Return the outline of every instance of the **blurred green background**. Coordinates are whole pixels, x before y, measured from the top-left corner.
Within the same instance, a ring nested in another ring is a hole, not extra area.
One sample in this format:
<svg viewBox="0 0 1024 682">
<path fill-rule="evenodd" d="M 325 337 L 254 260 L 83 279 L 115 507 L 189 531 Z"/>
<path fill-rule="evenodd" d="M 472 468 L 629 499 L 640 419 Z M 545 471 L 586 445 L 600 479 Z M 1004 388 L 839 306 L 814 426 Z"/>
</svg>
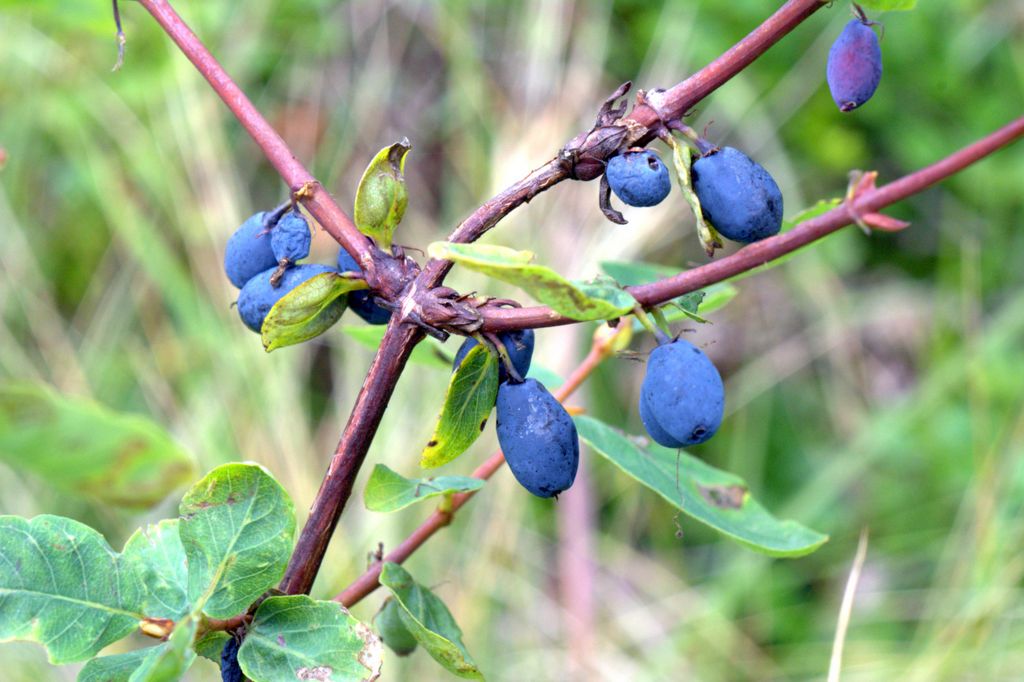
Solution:
<svg viewBox="0 0 1024 682">
<path fill-rule="evenodd" d="M 1024 146 L 1018 145 L 891 210 L 914 225 L 896 236 L 845 230 L 779 268 L 742 281 L 740 297 L 693 333 L 727 378 L 728 417 L 717 437 L 693 453 L 742 476 L 770 510 L 832 535 L 819 552 L 797 560 L 768 560 L 674 514 L 657 496 L 585 451 L 581 479 L 557 504 L 533 499 L 504 470 L 407 568 L 446 601 L 464 630 L 468 648 L 491 680 L 823 680 L 828 668 L 842 593 L 862 527 L 871 539 L 846 639 L 843 680 L 1007 680 L 1024 678 L 1024 273 Z M 197 456 L 202 471 L 229 460 L 257 460 L 275 472 L 305 515 L 373 352 L 336 329 L 312 343 L 267 355 L 231 307 L 236 295 L 220 269 L 225 240 L 244 217 L 282 201 L 287 190 L 210 89 L 137 3 L 121 3 L 129 45 L 124 70 L 110 73 L 116 50 L 109 4 L 0 0 L 0 236 L 0 378 L 36 381 L 159 421 Z M 377 149 L 406 134 L 415 147 L 407 162 L 411 206 L 396 240 L 419 249 L 442 237 L 476 205 L 545 160 L 592 119 L 599 102 L 624 79 L 646 88 L 674 85 L 754 28 L 775 3 L 693 1 L 359 1 L 181 0 L 174 4 L 317 177 L 348 207 L 362 169 Z M 784 191 L 787 215 L 845 191 L 848 169 L 878 169 L 884 182 L 935 160 L 1020 115 L 1024 105 L 1024 8 L 1018 0 L 958 1 L 885 16 L 884 75 L 879 92 L 861 111 L 839 114 L 823 82 L 827 50 L 849 15 L 845 2 L 821 11 L 700 106 L 689 122 L 716 142 L 740 147 L 770 170 Z M 592 277 L 601 259 L 642 259 L 684 268 L 705 261 L 678 190 L 657 209 L 627 209 L 628 227 L 613 226 L 598 212 L 595 183 L 565 183 L 521 208 L 486 240 L 530 250 L 568 276 Z M 368 459 L 414 476 L 447 380 L 447 372 L 416 365 L 404 375 Z M 391 548 L 426 516 L 425 504 L 390 516 L 363 510 L 360 483 L 332 544 L 314 593 L 332 596 L 360 572 L 378 541 Z M 145 515 L 132 515 L 49 490 L 44 481 L 0 469 L 0 512 L 30 516 L 44 512 L 66 514 L 99 527 L 116 548 L 138 524 L 175 514 L 177 495 Z M 643 433 L 634 409 L 642 367 L 622 358 L 607 362 L 573 402 L 633 433 Z M 586 353 L 592 326 L 538 333 L 536 361 L 564 375 Z M 4 644 L 4 680 L 71 680 L 76 667 L 52 669 L 36 645 Z M 421 651 L 402 661 L 387 653 L 384 680 L 443 680 L 448 675 Z M 457 269 L 448 282 L 461 290 L 520 296 L 518 292 Z M 469 473 L 496 445 L 491 431 L 443 473 Z M 332 263 L 336 246 L 318 231 L 312 260 Z M 378 592 L 353 610 L 368 621 L 384 597 Z M 201 659 L 188 679 L 217 680 L 215 667 Z"/>
</svg>

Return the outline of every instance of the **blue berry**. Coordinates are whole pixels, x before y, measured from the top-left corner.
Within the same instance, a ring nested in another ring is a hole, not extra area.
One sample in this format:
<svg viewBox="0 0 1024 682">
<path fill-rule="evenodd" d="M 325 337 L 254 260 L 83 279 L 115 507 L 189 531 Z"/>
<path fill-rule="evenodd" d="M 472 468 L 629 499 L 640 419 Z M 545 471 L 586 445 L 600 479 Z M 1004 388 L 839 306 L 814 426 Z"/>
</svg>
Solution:
<svg viewBox="0 0 1024 682">
<path fill-rule="evenodd" d="M 879 84 L 882 73 L 882 58 L 878 37 L 869 25 L 860 19 L 853 19 L 845 27 L 830 49 L 827 65 L 827 80 L 833 99 L 842 112 L 849 112 L 861 106 L 871 98 Z"/>
<path fill-rule="evenodd" d="M 770 174 L 761 166 L 735 148 L 724 147 L 698 159 L 692 166 L 693 188 L 700 201 L 704 216 L 713 227 L 726 238 L 743 243 L 751 243 L 778 233 L 781 228 L 783 212 L 783 200 L 780 189 Z"/>
<path fill-rule="evenodd" d="M 510 332 L 499 333 L 498 337 L 505 346 L 514 367 L 521 378 L 525 378 L 530 368 L 535 341 L 535 335 L 533 329 L 524 329 Z M 470 350 L 479 343 L 475 338 L 467 337 L 460 347 L 453 361 L 453 371 L 459 367 Z M 499 366 L 499 382 L 505 382 L 509 378 L 503 362 Z"/>
<path fill-rule="evenodd" d="M 683 447 L 684 443 L 674 438 L 660 427 L 658 423 L 653 417 L 642 392 L 639 402 L 639 414 L 646 431 L 654 441 L 666 447 L 673 448 Z"/>
<path fill-rule="evenodd" d="M 311 237 L 309 226 L 305 218 L 299 213 L 293 211 L 284 215 L 271 230 L 271 247 L 277 261 L 286 260 L 292 263 L 307 257 L 310 251 Z"/>
<path fill-rule="evenodd" d="M 361 290 L 348 293 L 348 307 L 369 324 L 378 325 L 385 324 L 390 320 L 391 311 L 378 305 L 373 299 L 373 294 L 368 290 Z M 339 250 L 337 261 L 339 272 L 362 272 L 357 263 L 344 248 Z"/>
<path fill-rule="evenodd" d="M 252 216 L 241 225 L 228 240 L 225 251 L 224 266 L 228 278 L 235 287 L 241 289 L 247 281 L 257 274 L 276 265 L 278 261 L 272 249 L 270 236 L 266 232 L 264 224 L 266 212 L 261 212 Z"/>
<path fill-rule="evenodd" d="M 610 188 L 621 201 L 630 206 L 641 207 L 653 206 L 661 202 L 670 192 L 671 182 L 668 170 L 657 154 L 649 149 L 634 151 L 627 151 L 608 160 L 605 172 Z"/>
<path fill-rule="evenodd" d="M 712 437 L 720 426 L 724 410 L 724 385 L 716 368 L 701 350 L 683 339 L 657 347 L 650 355 L 641 387 L 640 406 L 641 418 L 653 440 L 667 447 L 680 447 L 702 443 Z"/>
<path fill-rule="evenodd" d="M 534 495 L 546 498 L 555 496 L 571 486 L 577 473 L 579 458 L 579 444 L 575 424 L 562 405 L 534 378 L 521 383 L 506 382 L 499 385 L 496 406 L 498 440 L 510 469 L 519 483 Z"/>
<path fill-rule="evenodd" d="M 335 272 L 334 268 L 317 264 L 301 264 L 287 269 L 281 278 L 277 287 L 271 285 L 270 278 L 276 271 L 276 267 L 269 268 L 253 277 L 247 282 L 240 292 L 237 303 L 239 315 L 245 324 L 253 331 L 259 333 L 265 317 L 275 303 L 296 287 L 314 276 L 327 272 Z"/>
<path fill-rule="evenodd" d="M 243 682 L 244 676 L 237 659 L 240 642 L 233 636 L 226 641 L 221 653 L 221 668 L 222 682 Z"/>
</svg>

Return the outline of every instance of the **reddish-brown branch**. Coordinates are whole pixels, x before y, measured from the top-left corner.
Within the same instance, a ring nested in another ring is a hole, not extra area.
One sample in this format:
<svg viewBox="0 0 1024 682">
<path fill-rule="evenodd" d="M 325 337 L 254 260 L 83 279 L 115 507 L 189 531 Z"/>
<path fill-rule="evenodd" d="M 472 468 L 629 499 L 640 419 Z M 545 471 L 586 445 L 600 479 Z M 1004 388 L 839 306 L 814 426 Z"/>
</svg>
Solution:
<svg viewBox="0 0 1024 682">
<path fill-rule="evenodd" d="M 453 516 L 475 493 L 467 492 L 453 495 L 449 511 L 436 510 L 412 533 L 379 562 L 375 564 L 333 599 L 349 608 L 375 590 L 379 585 L 379 577 L 384 562 L 402 563 L 423 544 L 439 530 L 450 523 Z M 562 402 L 569 398 L 600 364 L 604 360 L 614 353 L 612 334 L 597 335 L 589 353 L 554 393 L 555 398 Z M 497 451 L 475 469 L 470 476 L 484 480 L 489 479 L 504 463 L 503 452 Z M 619 325 L 629 325 L 630 321 L 624 320 Z"/>
<path fill-rule="evenodd" d="M 294 155 L 280 136 L 257 110 L 249 99 L 166 0 L 139 0 L 139 2 L 156 20 L 209 83 L 261 149 L 291 190 L 323 227 L 329 233 L 362 265 L 372 268 L 372 262 L 368 260 L 368 241 L 356 228 L 351 220 L 321 185 Z"/>
<path fill-rule="evenodd" d="M 349 420 L 330 463 L 327 474 L 316 497 L 279 588 L 287 594 L 309 593 L 341 513 L 352 492 L 354 483 L 384 412 L 410 353 L 422 336 L 419 329 L 399 320 L 397 313 L 392 319 L 373 360 L 350 414 Z"/>
<path fill-rule="evenodd" d="M 805 221 L 791 230 L 748 246 L 727 257 L 653 283 L 629 288 L 630 293 L 645 307 L 653 306 L 756 268 L 781 257 L 855 222 L 855 216 L 869 214 L 922 191 L 1011 143 L 1024 135 L 1024 116 L 989 135 L 933 164 L 881 187 L 864 192 L 851 204 L 845 203 L 818 217 Z M 516 329 L 554 326 L 574 322 L 545 307 L 493 309 L 485 311 L 484 329 L 495 332 Z"/>
</svg>

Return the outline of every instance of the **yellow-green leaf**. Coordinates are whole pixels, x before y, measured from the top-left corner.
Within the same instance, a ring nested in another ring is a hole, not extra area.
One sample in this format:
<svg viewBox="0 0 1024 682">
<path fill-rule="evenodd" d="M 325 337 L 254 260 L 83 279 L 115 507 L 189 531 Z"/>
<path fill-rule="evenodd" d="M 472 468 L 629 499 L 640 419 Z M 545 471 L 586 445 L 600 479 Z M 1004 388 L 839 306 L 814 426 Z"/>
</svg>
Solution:
<svg viewBox="0 0 1024 682">
<path fill-rule="evenodd" d="M 262 342 L 267 352 L 286 346 L 300 343 L 320 335 L 334 324 L 340 318 L 346 307 L 346 293 L 355 290 L 368 288 L 364 280 L 347 277 L 339 273 L 325 272 L 306 280 L 279 300 L 266 315 L 261 330 Z"/>
<path fill-rule="evenodd" d="M 432 437 L 421 455 L 421 466 L 425 468 L 438 467 L 451 461 L 463 453 L 476 440 L 483 429 L 495 403 L 498 385 L 498 358 L 482 345 L 476 345 L 451 376 L 445 401 Z"/>
<path fill-rule="evenodd" d="M 354 211 L 354 218 L 357 228 L 364 234 L 375 240 L 385 252 L 390 250 L 393 232 L 404 216 L 408 199 L 403 172 L 406 154 L 412 149 L 407 138 L 382 149 L 373 159 L 365 171 L 357 189 Z"/>
<path fill-rule="evenodd" d="M 679 142 L 676 138 L 670 136 L 667 140 L 673 151 L 673 159 L 677 180 L 683 195 L 692 210 L 694 217 L 699 239 L 706 253 L 710 256 L 714 254 L 715 249 L 721 248 L 723 244 L 721 236 L 704 218 L 700 202 L 692 186 L 691 171 L 693 150 L 687 145 Z"/>
<path fill-rule="evenodd" d="M 428 247 L 430 257 L 449 260 L 491 277 L 514 285 L 524 290 L 539 302 L 548 306 L 560 314 L 576 320 L 606 320 L 630 313 L 637 303 L 631 295 L 613 282 L 603 279 L 592 282 L 580 282 L 567 280 L 548 267 L 532 263 L 534 253 L 492 245 L 435 242 Z"/>
</svg>

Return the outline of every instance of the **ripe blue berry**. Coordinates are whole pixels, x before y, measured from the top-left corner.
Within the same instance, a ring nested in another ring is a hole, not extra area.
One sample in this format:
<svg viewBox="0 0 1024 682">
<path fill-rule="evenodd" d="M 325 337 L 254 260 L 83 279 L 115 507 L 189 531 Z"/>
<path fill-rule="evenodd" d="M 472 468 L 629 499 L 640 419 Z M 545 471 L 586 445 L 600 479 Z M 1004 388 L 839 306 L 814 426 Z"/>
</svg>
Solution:
<svg viewBox="0 0 1024 682">
<path fill-rule="evenodd" d="M 877 88 L 882 74 L 882 59 L 878 36 L 866 22 L 858 18 L 850 21 L 845 27 L 830 49 L 827 65 L 827 80 L 833 99 L 842 112 L 849 112 L 859 107 L 869 100 Z"/>
<path fill-rule="evenodd" d="M 499 385 L 496 406 L 498 439 L 509 467 L 518 482 L 535 496 L 549 498 L 571 487 L 577 471 L 579 459 L 579 445 L 576 427 L 570 416 L 558 401 L 536 379 L 528 379 L 522 383 L 505 382 Z"/>
<path fill-rule="evenodd" d="M 498 337 L 504 345 L 515 369 L 521 378 L 525 378 L 530 368 L 535 341 L 535 335 L 533 329 L 524 329 L 510 332 L 499 333 Z M 467 337 L 459 349 L 453 361 L 453 371 L 459 367 L 470 350 L 479 343 L 475 338 Z M 509 378 L 503 362 L 499 366 L 499 382 L 505 382 Z"/>
<path fill-rule="evenodd" d="M 650 408 L 642 393 L 639 402 L 639 414 L 646 431 L 654 441 L 666 447 L 675 448 L 683 447 L 684 443 L 674 438 L 660 427 L 656 420 L 652 416 Z"/>
<path fill-rule="evenodd" d="M 402 620 L 399 612 L 401 608 L 393 599 L 389 598 L 374 618 L 374 624 L 383 642 L 399 656 L 406 656 L 412 653 L 417 647 L 417 642 Z"/>
<path fill-rule="evenodd" d="M 633 151 L 627 151 L 608 160 L 605 172 L 610 188 L 621 201 L 630 206 L 641 207 L 653 206 L 661 202 L 670 192 L 671 182 L 668 170 L 657 154 L 649 149 Z"/>
<path fill-rule="evenodd" d="M 751 243 L 778 233 L 782 225 L 783 201 L 780 189 L 770 174 L 761 166 L 735 148 L 724 147 L 698 159 L 692 166 L 693 187 L 705 217 L 712 226 L 726 238 L 743 243 Z"/>
<path fill-rule="evenodd" d="M 309 226 L 305 218 L 299 213 L 293 211 L 284 215 L 273 228 L 270 235 L 271 247 L 275 257 L 278 261 L 287 260 L 292 263 L 307 257 L 310 251 L 311 237 Z"/>
<path fill-rule="evenodd" d="M 640 405 L 641 417 L 652 439 L 667 447 L 679 447 L 703 443 L 715 434 L 721 423 L 724 410 L 724 386 L 716 368 L 701 350 L 683 339 L 657 347 L 650 355 L 641 388 Z"/>
<path fill-rule="evenodd" d="M 265 211 L 252 216 L 241 225 L 228 240 L 225 251 L 224 266 L 228 278 L 235 287 L 241 289 L 247 281 L 257 274 L 276 265 L 278 261 L 274 254 L 269 236 L 264 225 Z"/>
<path fill-rule="evenodd" d="M 251 278 L 242 289 L 238 297 L 237 306 L 240 317 L 251 330 L 259 333 L 265 317 L 275 303 L 296 287 L 316 275 L 336 270 L 328 266 L 315 264 L 301 264 L 290 268 L 285 271 L 277 287 L 271 286 L 270 279 L 277 267 L 270 268 Z"/>
<path fill-rule="evenodd" d="M 234 637 L 230 637 L 225 643 L 221 653 L 221 668 L 222 682 L 243 682 L 244 676 L 237 659 L 240 642 Z"/>
<path fill-rule="evenodd" d="M 390 320 L 391 311 L 376 304 L 373 299 L 373 294 L 367 290 L 361 290 L 348 293 L 348 307 L 369 324 L 378 325 L 385 324 Z M 337 261 L 339 272 L 362 272 L 357 263 L 344 248 L 339 250 Z"/>
</svg>

